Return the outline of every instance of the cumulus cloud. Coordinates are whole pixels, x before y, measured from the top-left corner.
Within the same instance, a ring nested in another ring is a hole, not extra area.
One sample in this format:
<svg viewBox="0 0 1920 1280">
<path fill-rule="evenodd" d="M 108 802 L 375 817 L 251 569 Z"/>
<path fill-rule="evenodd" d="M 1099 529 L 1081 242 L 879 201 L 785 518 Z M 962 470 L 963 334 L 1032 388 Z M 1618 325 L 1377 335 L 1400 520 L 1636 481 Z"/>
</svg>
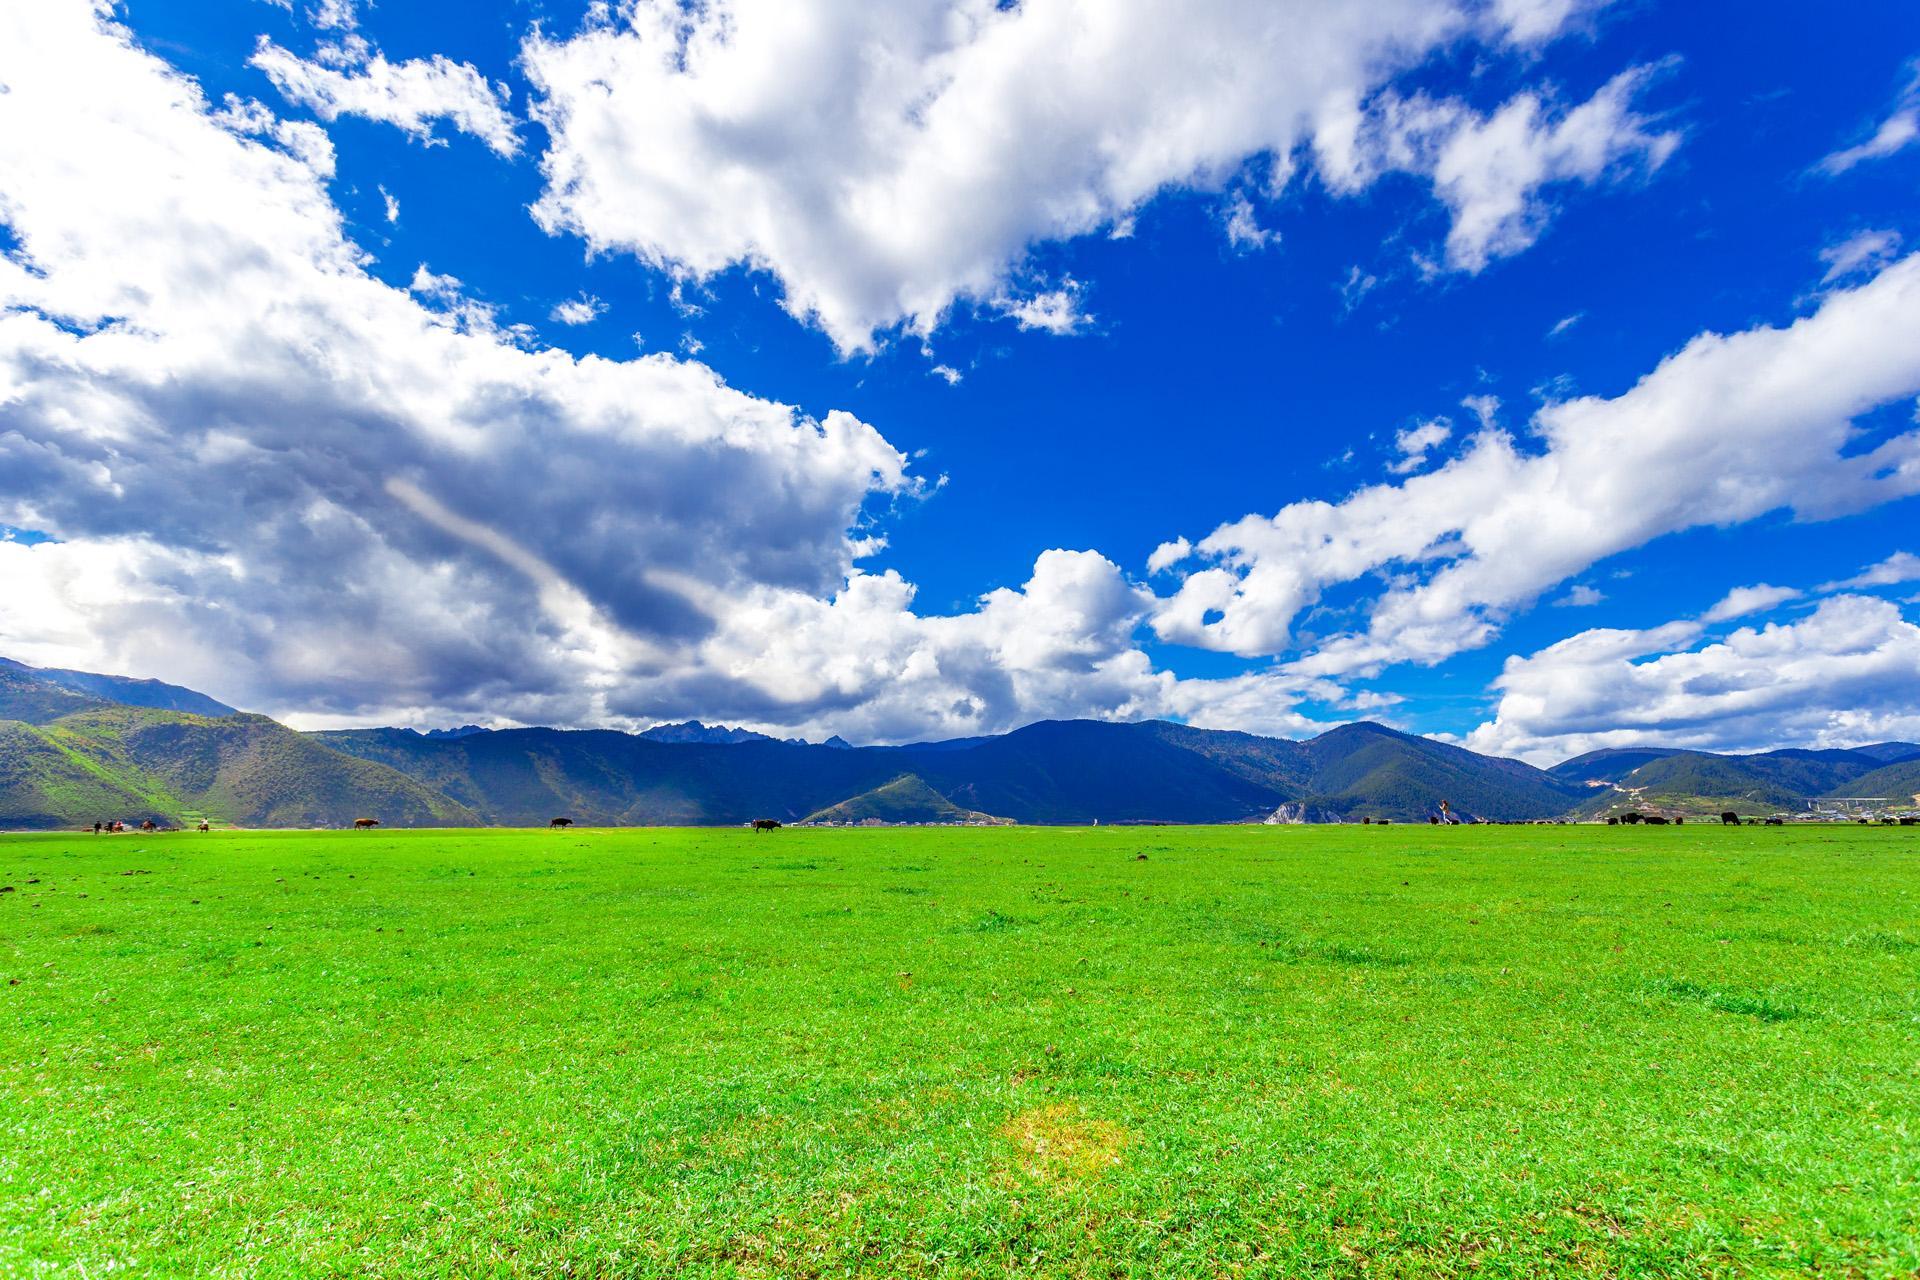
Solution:
<svg viewBox="0 0 1920 1280">
<path fill-rule="evenodd" d="M 993 591 L 951 617 L 915 613 L 911 583 L 858 563 L 884 547 L 875 518 L 918 490 L 904 457 L 872 427 L 841 411 L 815 418 L 727 387 L 709 368 L 661 354 L 620 361 L 556 351 L 424 263 L 403 290 L 375 279 L 325 191 L 323 156 L 256 104 L 214 110 L 193 83 L 135 45 L 102 4 L 0 8 L 0 206 L 12 244 L 0 261 L 0 525 L 45 531 L 52 541 L 0 540 L 0 651 L 34 661 L 171 678 L 300 723 L 432 722 L 483 717 L 520 723 L 631 724 L 701 715 L 772 728 L 880 739 L 1000 731 L 1044 715 L 1150 716 L 1300 731 L 1305 682 L 1269 673 L 1213 682 L 1176 680 L 1133 643 L 1153 597 L 1097 552 L 1047 550 L 1022 586 Z"/>
<path fill-rule="evenodd" d="M 1871 135 L 1858 144 L 1837 150 L 1822 159 L 1816 167 L 1830 176 L 1839 175 L 1866 161 L 1881 159 L 1899 152 L 1920 138 L 1920 62 L 1911 67 L 1911 78 L 1890 112 L 1879 124 Z"/>
<path fill-rule="evenodd" d="M 392 124 L 421 141 L 434 142 L 433 124 L 442 120 L 475 137 L 501 156 L 516 155 L 519 144 L 505 86 L 491 85 L 475 67 L 439 56 L 394 63 L 360 43 L 327 46 L 325 60 L 303 60 L 263 36 L 249 64 L 264 72 L 284 97 L 330 121 L 347 114 Z"/>
<path fill-rule="evenodd" d="M 1803 593 L 1796 589 L 1763 584 L 1735 588 L 1703 614 L 1701 620 L 1706 623 L 1715 623 L 1742 617 L 1772 609 L 1780 604 L 1800 598 Z"/>
<path fill-rule="evenodd" d="M 1394 445 L 1402 456 L 1388 467 L 1395 474 L 1404 474 L 1417 470 L 1426 464 L 1428 453 L 1446 442 L 1452 435 L 1452 424 L 1444 419 L 1436 419 L 1397 432 Z"/>
<path fill-rule="evenodd" d="M 1822 250 L 1819 257 L 1828 266 L 1821 283 L 1829 283 L 1863 272 L 1877 271 L 1895 258 L 1902 242 L 1901 234 L 1889 229 L 1862 231 Z"/>
<path fill-rule="evenodd" d="M 1659 130 L 1651 119 L 1635 111 L 1633 101 L 1657 69 L 1643 66 L 1619 74 L 1584 104 L 1559 112 L 1536 93 L 1522 93 L 1488 116 L 1457 100 L 1383 93 L 1369 106 L 1353 100 L 1323 108 L 1313 141 L 1319 170 L 1336 191 L 1358 192 L 1392 171 L 1426 177 L 1453 215 L 1445 249 L 1448 266 L 1471 273 L 1533 244 L 1552 211 L 1545 193 L 1556 184 L 1598 182 L 1613 174 L 1657 169 L 1680 143 L 1679 133 Z"/>
<path fill-rule="evenodd" d="M 1093 319 L 1082 310 L 1083 285 L 1068 277 L 1059 287 L 1028 294 L 1003 293 L 994 300 L 995 309 L 1012 319 L 1022 330 L 1038 330 L 1060 335 L 1075 333 L 1087 327 Z"/>
<path fill-rule="evenodd" d="M 565 623 L 526 603 L 542 592 L 500 548 L 518 544 L 592 601 L 603 626 L 666 647 L 711 630 L 727 599 L 753 589 L 830 592 L 851 569 L 863 508 L 911 492 L 904 458 L 871 427 L 841 412 L 817 420 L 729 389 L 709 369 L 659 356 L 616 362 L 525 346 L 481 305 L 464 306 L 458 281 L 421 268 L 411 296 L 368 276 L 312 161 L 283 146 L 253 113 L 215 115 L 197 90 L 84 5 L 9 8 L 0 30 L 0 206 L 15 245 L 0 268 L 0 519 L 54 535 L 9 569 L 4 641 L 31 644 L 38 618 L 87 614 L 93 639 L 75 657 L 121 669 L 196 676 L 250 704 L 351 712 L 367 699 L 398 707 L 501 696 L 506 716 L 579 722 L 627 671 L 606 669 Z M 119 592 L 143 608 L 94 607 Z M 189 643 L 212 667 L 192 667 L 179 654 Z M 495 530 L 499 543 L 464 535 L 472 526 Z"/>
<path fill-rule="evenodd" d="M 981 0 L 724 0 L 691 8 L 674 0 L 634 0 L 614 13 L 601 5 L 572 36 L 537 33 L 523 45 L 523 65 L 537 92 L 529 111 L 547 128 L 546 191 L 534 210 L 542 224 L 697 279 L 743 264 L 778 276 L 789 311 L 816 323 L 844 350 L 865 350 L 896 324 L 926 334 L 957 302 L 995 303 L 1036 244 L 1125 228 L 1140 205 L 1170 187 L 1225 191 L 1253 164 L 1276 192 L 1289 181 L 1305 144 L 1343 164 L 1330 175 L 1348 193 L 1392 167 L 1423 174 L 1455 214 L 1449 256 L 1467 270 L 1529 242 L 1548 214 L 1543 191 L 1557 183 L 1592 181 L 1628 162 L 1656 165 L 1673 143 L 1630 109 L 1641 72 L 1614 82 L 1591 102 L 1561 114 L 1533 93 L 1484 118 L 1458 104 L 1388 98 L 1398 117 L 1423 116 L 1419 130 L 1358 137 L 1375 93 L 1437 51 L 1467 41 L 1495 54 L 1522 52 L 1550 38 L 1584 6 L 1565 0 L 1349 0 L 1342 2 L 1031 0 L 1016 6 Z M 1343 121 L 1357 131 L 1340 145 Z"/>
<path fill-rule="evenodd" d="M 1803 620 L 1735 630 L 1724 639 L 1701 645 L 1702 624 L 1683 621 L 1644 631 L 1601 629 L 1585 631 L 1526 657 L 1510 657 L 1495 684 L 1501 695 L 1494 718 L 1465 736 L 1470 748 L 1547 764 L 1595 749 L 1651 744 L 1710 750 L 1756 750 L 1789 746 L 1850 746 L 1877 740 L 1920 737 L 1920 629 L 1885 600 L 1849 595 L 1829 598 Z"/>
<path fill-rule="evenodd" d="M 1920 580 L 1920 557 L 1904 551 L 1900 551 L 1846 579 L 1822 584 L 1818 590 L 1824 591 L 1859 589 L 1898 584 Z"/>
<path fill-rule="evenodd" d="M 1340 675 L 1404 661 L 1431 663 L 1490 640 L 1509 613 L 1608 556 L 1689 527 L 1738 524 L 1783 508 L 1804 519 L 1826 519 L 1920 492 L 1920 431 L 1901 432 L 1861 448 L 1855 419 L 1920 391 L 1920 262 L 1911 255 L 1857 286 L 1827 294 L 1816 312 L 1784 327 L 1699 335 L 1624 394 L 1549 403 L 1534 415 L 1529 439 L 1486 426 L 1444 465 L 1396 484 L 1368 486 L 1339 502 L 1305 501 L 1222 525 L 1194 546 L 1204 561 L 1158 609 L 1152 624 L 1161 638 L 1253 656 L 1288 652 L 1294 619 L 1330 586 L 1378 574 L 1383 583 L 1364 629 L 1331 637 L 1288 665 L 1298 675 Z"/>
<path fill-rule="evenodd" d="M 1186 537 L 1180 537 L 1160 545 L 1150 554 L 1147 566 L 1149 574 L 1159 574 L 1177 565 L 1191 556 L 1194 547 Z"/>
<path fill-rule="evenodd" d="M 606 311 L 606 305 L 596 297 L 584 295 L 561 302 L 552 309 L 550 318 L 565 325 L 576 326 L 591 323 Z"/>
</svg>

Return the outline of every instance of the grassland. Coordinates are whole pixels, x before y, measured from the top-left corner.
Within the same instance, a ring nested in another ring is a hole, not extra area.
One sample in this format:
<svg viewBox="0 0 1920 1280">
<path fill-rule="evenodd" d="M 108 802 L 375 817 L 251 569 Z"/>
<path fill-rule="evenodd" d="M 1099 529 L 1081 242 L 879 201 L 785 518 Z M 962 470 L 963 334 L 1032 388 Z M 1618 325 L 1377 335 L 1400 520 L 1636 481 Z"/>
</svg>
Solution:
<svg viewBox="0 0 1920 1280">
<path fill-rule="evenodd" d="M 1914 1275 L 1920 1261 L 1920 832 L 1910 829 L 1388 828 L 500 831 L 0 837 L 0 1042 L 0 1272 L 13 1275 L 322 1276 L 1542 1276 Z"/>
</svg>

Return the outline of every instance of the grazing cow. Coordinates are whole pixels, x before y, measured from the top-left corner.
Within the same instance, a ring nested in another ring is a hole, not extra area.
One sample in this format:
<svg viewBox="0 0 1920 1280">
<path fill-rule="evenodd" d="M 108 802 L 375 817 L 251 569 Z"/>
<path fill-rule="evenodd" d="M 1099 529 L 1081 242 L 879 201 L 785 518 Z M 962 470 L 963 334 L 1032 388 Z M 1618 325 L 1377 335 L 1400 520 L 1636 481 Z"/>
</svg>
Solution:
<svg viewBox="0 0 1920 1280">
<path fill-rule="evenodd" d="M 1920 825 L 1920 818 L 1912 817 L 1902 817 L 1898 819 L 1899 826 L 1909 826 Z"/>
<path fill-rule="evenodd" d="M 1643 816 L 1636 812 L 1628 812 L 1620 816 L 1620 820 L 1623 824 L 1632 825 L 1638 824 L 1643 821 Z"/>
<path fill-rule="evenodd" d="M 1441 820 L 1438 816 L 1430 815 L 1428 820 L 1431 825 L 1440 825 Z"/>
<path fill-rule="evenodd" d="M 549 829 L 564 828 L 570 827 L 574 821 L 569 817 L 555 817 L 550 819 L 549 825 Z"/>
<path fill-rule="evenodd" d="M 1363 817 L 1362 822 L 1363 825 L 1371 825 L 1374 820 L 1370 817 Z"/>
<path fill-rule="evenodd" d="M 1720 816 L 1720 820 L 1723 825 L 1737 826 L 1741 824 L 1739 815 L 1731 811 L 1725 811 Z"/>
<path fill-rule="evenodd" d="M 357 830 L 364 830 L 373 828 L 379 826 L 379 819 L 368 817 L 354 819 L 353 827 Z"/>
<path fill-rule="evenodd" d="M 760 818 L 752 821 L 751 826 L 755 832 L 770 831 L 780 828 L 782 824 L 778 820 L 767 818 Z"/>
<path fill-rule="evenodd" d="M 1606 825 L 1619 825 L 1620 821 L 1619 817 L 1611 817 L 1606 818 Z"/>
<path fill-rule="evenodd" d="M 1643 823 L 1649 825 L 1669 825 L 1669 819 L 1661 816 L 1647 816 L 1642 818 Z"/>
<path fill-rule="evenodd" d="M 1784 820 L 1776 817 L 1769 817 L 1764 820 L 1764 825 L 1779 826 L 1784 826 Z"/>
</svg>

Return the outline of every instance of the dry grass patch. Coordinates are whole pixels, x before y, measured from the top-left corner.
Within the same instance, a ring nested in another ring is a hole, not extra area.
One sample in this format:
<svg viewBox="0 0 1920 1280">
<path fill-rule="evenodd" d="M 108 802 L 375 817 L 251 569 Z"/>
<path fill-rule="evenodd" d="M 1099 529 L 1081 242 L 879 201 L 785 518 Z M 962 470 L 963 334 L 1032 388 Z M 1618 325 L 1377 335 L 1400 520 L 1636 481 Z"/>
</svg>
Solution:
<svg viewBox="0 0 1920 1280">
<path fill-rule="evenodd" d="M 1111 1122 L 1088 1116 L 1078 1103 L 1064 1102 L 1023 1110 L 1007 1120 L 999 1132 L 1015 1149 L 1017 1169 L 1028 1178 L 1052 1184 L 1076 1183 L 1092 1179 L 1121 1162 L 1121 1154 L 1131 1137 L 1127 1130 Z"/>
</svg>

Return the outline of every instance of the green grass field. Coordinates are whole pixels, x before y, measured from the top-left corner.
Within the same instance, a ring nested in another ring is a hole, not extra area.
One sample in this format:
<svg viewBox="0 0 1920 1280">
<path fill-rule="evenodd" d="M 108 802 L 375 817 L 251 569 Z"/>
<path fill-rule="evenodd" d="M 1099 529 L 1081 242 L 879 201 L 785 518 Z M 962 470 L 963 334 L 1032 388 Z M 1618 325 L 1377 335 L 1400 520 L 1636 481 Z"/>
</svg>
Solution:
<svg viewBox="0 0 1920 1280">
<path fill-rule="evenodd" d="M 655 830 L 0 836 L 0 1123 L 0 1274 L 31 1276 L 1541 1276 L 1913 1275 L 1920 1266 L 1920 831 L 1871 829 L 1399 828 Z"/>
</svg>

